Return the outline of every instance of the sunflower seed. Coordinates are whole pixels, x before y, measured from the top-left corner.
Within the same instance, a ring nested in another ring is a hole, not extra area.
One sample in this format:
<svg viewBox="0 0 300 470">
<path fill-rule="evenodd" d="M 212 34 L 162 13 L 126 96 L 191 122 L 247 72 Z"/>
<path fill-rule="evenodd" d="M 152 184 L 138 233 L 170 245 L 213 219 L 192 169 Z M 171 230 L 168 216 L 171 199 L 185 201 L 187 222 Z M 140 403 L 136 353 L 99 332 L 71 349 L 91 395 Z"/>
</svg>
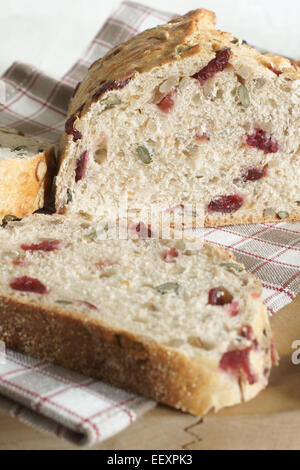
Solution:
<svg viewBox="0 0 300 470">
<path fill-rule="evenodd" d="M 115 95 L 109 95 L 109 96 L 99 101 L 100 104 L 104 105 L 104 110 L 112 108 L 117 105 L 121 103 L 121 101 L 119 97 Z"/>
<path fill-rule="evenodd" d="M 151 154 L 149 150 L 144 146 L 138 146 L 136 150 L 137 155 L 140 160 L 145 164 L 147 164 L 151 163 L 153 159 Z"/>
</svg>

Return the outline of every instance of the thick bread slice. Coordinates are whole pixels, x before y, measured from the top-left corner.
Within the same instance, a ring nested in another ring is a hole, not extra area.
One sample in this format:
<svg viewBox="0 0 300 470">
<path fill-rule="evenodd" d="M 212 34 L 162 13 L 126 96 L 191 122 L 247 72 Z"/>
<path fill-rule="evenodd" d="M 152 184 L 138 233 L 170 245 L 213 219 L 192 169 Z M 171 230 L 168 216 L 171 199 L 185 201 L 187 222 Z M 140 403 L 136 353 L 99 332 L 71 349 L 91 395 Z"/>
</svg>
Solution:
<svg viewBox="0 0 300 470">
<path fill-rule="evenodd" d="M 276 357 L 268 317 L 260 296 L 260 284 L 226 252 L 206 243 L 203 247 L 199 240 L 172 240 L 154 239 L 150 229 L 141 230 L 142 224 L 129 226 L 127 239 L 115 239 L 113 228 L 87 218 L 39 215 L 35 214 L 18 222 L 11 222 L 0 230 L 0 338 L 8 347 L 64 366 L 200 416 L 212 409 L 216 410 L 252 398 L 267 385 L 269 374 Z M 140 238 L 150 235 L 151 239 Z"/>
<path fill-rule="evenodd" d="M 295 62 L 272 54 L 261 54 L 231 35 L 214 29 L 214 14 L 201 9 L 145 32 L 116 47 L 100 60 L 94 63 L 72 99 L 62 143 L 61 164 L 57 182 L 56 206 L 61 213 L 82 212 L 100 216 L 127 200 L 130 210 L 160 205 L 163 213 L 175 207 L 188 207 L 194 204 L 203 205 L 206 214 L 205 225 L 211 225 L 300 219 L 300 73 Z"/>
<path fill-rule="evenodd" d="M 31 138 L 24 136 L 13 129 L 7 129 L 0 126 L 0 221 L 7 216 L 12 216 L 17 218 L 21 218 L 44 206 L 50 195 L 51 187 L 55 169 L 55 159 L 54 148 L 46 143 L 37 141 Z"/>
</svg>

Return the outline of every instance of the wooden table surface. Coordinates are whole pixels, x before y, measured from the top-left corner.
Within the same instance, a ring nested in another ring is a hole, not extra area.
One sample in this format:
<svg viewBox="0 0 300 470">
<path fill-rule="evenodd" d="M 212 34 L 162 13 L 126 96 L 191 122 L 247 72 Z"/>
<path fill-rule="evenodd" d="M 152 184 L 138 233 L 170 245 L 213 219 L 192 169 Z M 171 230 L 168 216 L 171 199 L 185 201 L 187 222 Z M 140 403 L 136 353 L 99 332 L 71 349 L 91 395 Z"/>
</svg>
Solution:
<svg viewBox="0 0 300 470">
<path fill-rule="evenodd" d="M 277 345 L 281 358 L 279 367 L 274 369 L 271 378 L 269 387 L 256 398 L 250 402 L 225 409 L 216 414 L 211 413 L 202 420 L 161 405 L 153 409 L 124 431 L 93 448 L 114 450 L 129 449 L 279 449 L 300 449 L 300 365 L 292 364 L 291 357 L 293 353 L 292 344 L 295 340 L 300 340 L 300 295 L 294 302 L 275 315 L 271 320 Z M 0 449 L 77 449 L 63 440 L 44 435 L 0 412 Z"/>
</svg>

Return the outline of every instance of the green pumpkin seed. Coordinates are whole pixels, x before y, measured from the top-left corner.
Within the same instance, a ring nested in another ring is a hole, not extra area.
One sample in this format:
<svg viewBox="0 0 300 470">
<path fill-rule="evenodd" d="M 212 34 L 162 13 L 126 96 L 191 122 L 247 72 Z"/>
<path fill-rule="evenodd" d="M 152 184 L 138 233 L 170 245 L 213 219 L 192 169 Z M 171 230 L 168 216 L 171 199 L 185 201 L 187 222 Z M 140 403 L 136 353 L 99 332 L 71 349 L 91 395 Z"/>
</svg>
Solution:
<svg viewBox="0 0 300 470">
<path fill-rule="evenodd" d="M 221 266 L 225 267 L 230 271 L 241 272 L 243 271 L 243 267 L 236 263 L 224 262 L 220 264 L 222 265 Z"/>
<path fill-rule="evenodd" d="M 248 91 L 246 87 L 242 84 L 241 84 L 238 89 L 238 96 L 241 104 L 244 108 L 248 108 L 250 104 L 250 96 Z"/>
<path fill-rule="evenodd" d="M 56 300 L 55 302 L 59 304 L 66 305 L 72 305 L 73 303 L 73 302 L 65 300 Z"/>
<path fill-rule="evenodd" d="M 68 187 L 67 192 L 67 199 L 66 203 L 69 204 L 71 201 L 72 203 L 72 193 L 70 189 Z"/>
<path fill-rule="evenodd" d="M 277 217 L 280 219 L 285 219 L 289 217 L 289 213 L 285 211 L 280 211 L 277 213 Z"/>
<path fill-rule="evenodd" d="M 85 234 L 85 238 L 86 238 L 91 241 L 95 241 L 97 238 L 97 232 L 98 231 L 94 230 L 93 231 L 86 235 Z"/>
<path fill-rule="evenodd" d="M 151 163 L 153 159 L 151 154 L 149 150 L 144 146 L 138 146 L 136 150 L 137 155 L 140 160 L 145 164 L 147 164 Z"/>
<path fill-rule="evenodd" d="M 27 146 L 23 145 L 21 145 L 16 147 L 15 146 L 14 151 L 16 151 L 27 150 Z"/>
<path fill-rule="evenodd" d="M 175 50 L 175 54 L 181 54 L 186 52 L 194 48 L 197 45 L 178 45 Z"/>
<path fill-rule="evenodd" d="M 14 221 L 19 221 L 20 219 L 13 215 L 8 214 L 4 216 L 2 220 L 2 227 L 5 227 L 9 222 Z M 1 218 L 0 221 L 1 223 Z"/>
<path fill-rule="evenodd" d="M 171 292 L 178 294 L 181 286 L 177 283 L 173 282 L 168 282 L 166 283 L 165 283 L 155 287 L 155 288 L 159 293 L 163 295 L 169 293 L 173 293 Z"/>
<path fill-rule="evenodd" d="M 120 98 L 118 96 L 114 95 L 110 95 L 105 98 L 99 101 L 100 104 L 104 105 L 104 109 L 102 110 L 106 110 L 114 107 L 115 106 L 120 104 L 121 102 Z"/>
</svg>

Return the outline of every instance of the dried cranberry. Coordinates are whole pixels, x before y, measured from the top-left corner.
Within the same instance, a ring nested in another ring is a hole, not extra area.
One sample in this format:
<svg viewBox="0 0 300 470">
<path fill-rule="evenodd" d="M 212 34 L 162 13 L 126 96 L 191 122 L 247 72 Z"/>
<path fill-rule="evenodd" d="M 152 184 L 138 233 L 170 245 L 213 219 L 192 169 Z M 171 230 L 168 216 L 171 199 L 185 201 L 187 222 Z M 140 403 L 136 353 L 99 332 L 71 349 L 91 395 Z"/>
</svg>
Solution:
<svg viewBox="0 0 300 470">
<path fill-rule="evenodd" d="M 240 209 L 244 202 L 244 197 L 238 194 L 235 194 L 231 195 L 225 195 L 218 198 L 210 202 L 208 206 L 208 212 L 233 213 L 239 209 Z"/>
<path fill-rule="evenodd" d="M 121 51 L 121 48 L 117 48 L 105 57 L 105 60 L 109 60 L 110 59 L 116 55 Z"/>
<path fill-rule="evenodd" d="M 12 264 L 16 266 L 26 266 L 29 264 L 26 261 L 17 259 L 18 260 L 12 260 Z"/>
<path fill-rule="evenodd" d="M 231 53 L 230 48 L 226 48 L 216 52 L 216 57 L 209 62 L 205 67 L 191 77 L 198 80 L 202 86 L 205 82 L 205 81 L 215 75 L 215 73 L 223 71 L 228 63 Z"/>
<path fill-rule="evenodd" d="M 240 350 L 234 350 L 224 353 L 221 359 L 219 364 L 221 369 L 234 375 L 240 377 L 241 370 L 245 373 L 249 384 L 253 384 L 258 381 L 258 377 L 252 373 L 250 365 L 249 356 L 252 347 L 250 347 Z"/>
<path fill-rule="evenodd" d="M 221 306 L 232 302 L 233 298 L 233 297 L 228 290 L 221 286 L 219 287 L 210 289 L 209 291 L 208 298 L 208 304 L 211 305 L 217 305 Z"/>
<path fill-rule="evenodd" d="M 159 103 L 157 103 L 158 108 L 164 113 L 170 113 L 173 109 L 174 105 L 173 92 L 169 92 Z"/>
<path fill-rule="evenodd" d="M 276 153 L 279 149 L 278 141 L 277 143 L 271 136 L 267 135 L 266 131 L 256 128 L 253 134 L 247 136 L 247 138 L 246 142 L 248 146 L 260 149 L 260 150 L 264 151 L 265 155 L 267 153 Z"/>
<path fill-rule="evenodd" d="M 142 221 L 135 226 L 135 231 L 140 239 L 150 238 L 152 237 L 151 226 L 149 225 L 146 227 L 144 223 Z"/>
<path fill-rule="evenodd" d="M 251 181 L 255 181 L 267 176 L 267 168 L 265 167 L 251 167 L 243 170 L 242 174 L 242 178 L 244 182 Z"/>
<path fill-rule="evenodd" d="M 239 302 L 236 301 L 231 303 L 230 304 L 227 309 L 226 312 L 230 317 L 233 317 L 239 314 L 240 312 L 239 306 Z"/>
<path fill-rule="evenodd" d="M 283 72 L 278 69 L 275 67 L 271 65 L 269 65 L 268 68 L 278 76 L 283 73 Z"/>
<path fill-rule="evenodd" d="M 119 81 L 113 80 L 107 82 L 103 85 L 102 85 L 98 91 L 93 94 L 92 100 L 95 101 L 99 99 L 106 91 L 110 91 L 116 89 L 121 89 L 125 87 L 131 80 L 134 77 L 132 76 L 125 79 Z"/>
<path fill-rule="evenodd" d="M 23 250 L 34 251 L 40 251 L 49 252 L 57 250 L 62 241 L 57 240 L 49 241 L 46 240 L 42 242 L 37 244 L 22 244 L 21 247 Z"/>
<path fill-rule="evenodd" d="M 164 261 L 169 263 L 172 262 L 176 262 L 176 259 L 179 255 L 178 250 L 174 247 L 173 247 L 168 250 L 166 250 L 162 253 L 162 257 Z"/>
<path fill-rule="evenodd" d="M 87 150 L 83 152 L 82 153 L 77 161 L 76 165 L 75 174 L 75 182 L 77 182 L 83 178 L 85 177 L 87 164 L 89 155 L 89 153 Z"/>
<path fill-rule="evenodd" d="M 82 134 L 79 130 L 75 129 L 74 128 L 74 123 L 76 120 L 78 116 L 75 114 L 73 114 L 66 122 L 65 126 L 65 130 L 68 135 L 73 135 L 73 138 L 74 142 L 82 138 Z"/>
<path fill-rule="evenodd" d="M 25 292 L 29 292 L 41 294 L 46 294 L 47 290 L 45 286 L 37 279 L 26 276 L 22 276 L 11 281 L 10 286 L 12 289 L 21 291 Z"/>
<path fill-rule="evenodd" d="M 249 325 L 243 325 L 240 332 L 240 336 L 244 337 L 250 341 L 252 342 L 252 347 L 256 350 L 258 347 L 258 343 L 253 331 L 252 327 Z"/>
</svg>

